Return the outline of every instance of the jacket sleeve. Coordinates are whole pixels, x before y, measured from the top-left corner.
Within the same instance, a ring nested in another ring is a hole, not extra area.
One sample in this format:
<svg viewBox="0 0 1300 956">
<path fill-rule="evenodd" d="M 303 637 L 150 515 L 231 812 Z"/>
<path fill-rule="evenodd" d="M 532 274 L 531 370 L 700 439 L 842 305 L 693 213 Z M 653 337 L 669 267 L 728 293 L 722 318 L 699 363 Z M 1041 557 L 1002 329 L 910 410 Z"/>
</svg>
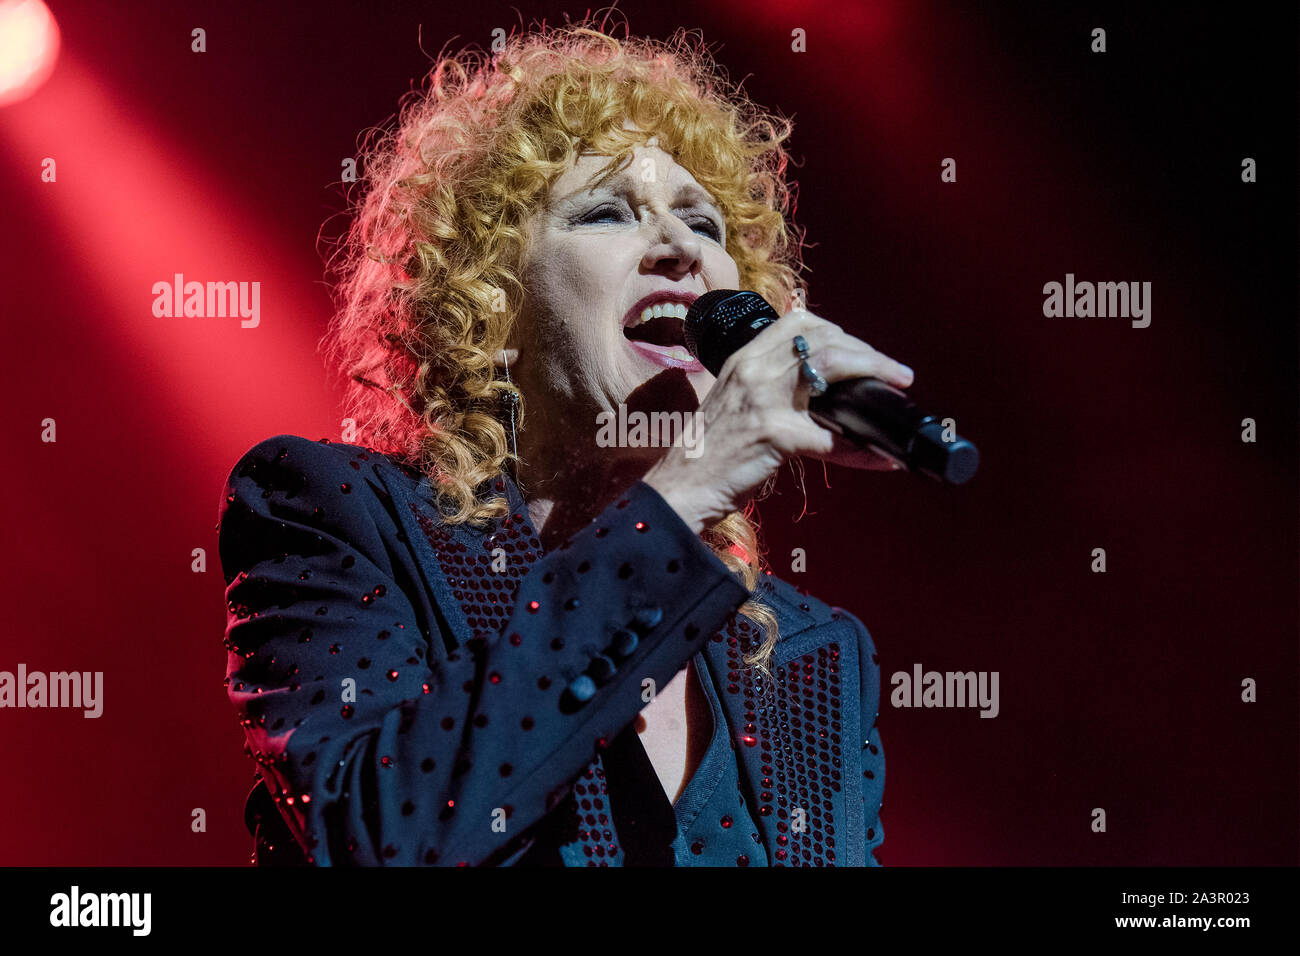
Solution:
<svg viewBox="0 0 1300 956">
<path fill-rule="evenodd" d="M 664 685 L 749 596 L 741 581 L 689 528 L 653 488 L 639 481 L 561 547 L 537 561 L 519 583 L 513 615 L 500 634 L 446 651 L 434 625 L 432 645 L 417 620 L 419 569 L 393 515 L 380 469 L 360 469 L 341 447 L 281 434 L 258 444 L 239 460 L 229 478 L 219 514 L 219 550 L 227 588 L 228 693 L 279 810 L 312 864 L 474 865 L 498 862 L 528 846 L 528 830 L 564 797 L 574 779 L 643 707 L 642 681 Z"/>
<path fill-rule="evenodd" d="M 854 624 L 858 632 L 859 648 L 861 703 L 861 744 L 862 797 L 864 810 L 865 866 L 881 866 L 874 853 L 884 840 L 884 832 L 880 817 L 885 779 L 885 757 L 877 722 L 880 699 L 880 673 L 876 648 L 867 628 L 856 616 L 840 609 Z"/>
</svg>

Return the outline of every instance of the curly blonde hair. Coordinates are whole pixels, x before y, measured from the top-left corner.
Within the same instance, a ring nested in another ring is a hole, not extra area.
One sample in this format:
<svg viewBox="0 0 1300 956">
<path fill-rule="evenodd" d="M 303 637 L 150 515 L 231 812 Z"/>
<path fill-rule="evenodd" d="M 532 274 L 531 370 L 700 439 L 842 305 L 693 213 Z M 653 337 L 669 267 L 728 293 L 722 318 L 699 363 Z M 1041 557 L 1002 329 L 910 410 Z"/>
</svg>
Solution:
<svg viewBox="0 0 1300 956">
<path fill-rule="evenodd" d="M 610 175 L 651 135 L 714 196 L 726 220 L 727 250 L 738 264 L 741 286 L 758 292 L 785 312 L 800 289 L 802 236 L 786 219 L 795 197 L 786 177 L 790 122 L 756 106 L 725 76 L 696 32 L 681 30 L 667 41 L 612 36 L 601 23 L 586 22 L 511 34 L 494 54 L 472 48 L 438 57 L 423 89 L 402 98 L 395 130 L 371 130 L 361 141 L 362 197 L 348 201 L 351 224 L 334 257 L 336 310 L 324 343 L 348 378 L 346 409 L 363 443 L 408 461 L 432 478 L 445 521 L 479 526 L 508 512 L 506 501 L 488 490 L 502 469 L 516 466 L 499 409 L 504 393 L 514 392 L 520 429 L 526 427 L 524 395 L 495 374 L 493 357 L 507 342 L 526 294 L 519 277 L 526 249 L 528 219 L 579 151 L 608 155 Z M 763 571 L 753 501 L 707 529 L 701 537 L 752 593 Z M 766 628 L 766 640 L 745 659 L 766 671 L 778 636 L 773 611 L 751 596 L 739 611 Z"/>
</svg>

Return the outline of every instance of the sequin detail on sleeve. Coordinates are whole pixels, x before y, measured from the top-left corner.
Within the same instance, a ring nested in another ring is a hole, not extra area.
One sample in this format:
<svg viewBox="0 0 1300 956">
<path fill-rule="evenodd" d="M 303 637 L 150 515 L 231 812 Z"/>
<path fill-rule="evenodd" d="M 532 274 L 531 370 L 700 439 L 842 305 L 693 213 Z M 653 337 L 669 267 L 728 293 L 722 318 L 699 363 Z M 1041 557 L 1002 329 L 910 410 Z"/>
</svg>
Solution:
<svg viewBox="0 0 1300 956">
<path fill-rule="evenodd" d="M 545 555 L 539 540 L 521 512 L 494 521 L 491 531 L 480 538 L 481 553 L 476 553 L 411 503 L 412 512 L 433 549 L 476 638 L 494 638 L 507 626 L 513 613 L 519 585 L 531 566 Z M 565 815 L 570 823 L 563 831 L 573 839 L 557 848 L 568 865 L 621 866 L 623 855 L 608 807 L 609 797 L 599 754 L 581 775 L 573 790 L 554 812 Z M 506 557 L 503 570 L 493 569 L 494 553 L 499 547 Z"/>
</svg>

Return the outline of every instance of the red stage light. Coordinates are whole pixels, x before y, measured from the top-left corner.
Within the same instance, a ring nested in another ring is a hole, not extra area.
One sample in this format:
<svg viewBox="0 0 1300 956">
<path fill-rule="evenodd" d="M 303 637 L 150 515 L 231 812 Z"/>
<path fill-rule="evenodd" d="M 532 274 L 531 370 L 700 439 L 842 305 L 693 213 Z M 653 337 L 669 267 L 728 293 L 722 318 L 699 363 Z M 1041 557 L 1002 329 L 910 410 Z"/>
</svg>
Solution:
<svg viewBox="0 0 1300 956">
<path fill-rule="evenodd" d="M 41 0 L 0 0 L 0 107 L 18 101 L 31 95 L 49 76 L 57 59 L 60 44 L 58 27 L 52 14 Z"/>
</svg>

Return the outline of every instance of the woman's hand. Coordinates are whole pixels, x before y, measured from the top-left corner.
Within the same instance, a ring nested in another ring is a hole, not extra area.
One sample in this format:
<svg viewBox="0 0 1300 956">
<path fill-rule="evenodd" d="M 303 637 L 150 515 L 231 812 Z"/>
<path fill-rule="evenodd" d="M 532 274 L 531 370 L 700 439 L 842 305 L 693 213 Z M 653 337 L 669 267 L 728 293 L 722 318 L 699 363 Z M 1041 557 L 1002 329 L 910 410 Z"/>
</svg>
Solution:
<svg viewBox="0 0 1300 956">
<path fill-rule="evenodd" d="M 897 467 L 889 459 L 860 448 L 816 423 L 808 414 L 809 389 L 800 376 L 800 362 L 793 345 L 794 336 L 802 335 L 809 345 L 809 362 L 827 382 L 870 376 L 897 387 L 907 387 L 913 380 L 912 370 L 843 331 L 840 327 L 807 311 L 788 312 L 728 358 L 699 409 L 703 416 L 702 441 L 688 451 L 679 442 L 642 479 L 657 491 L 696 533 L 744 505 L 753 493 L 787 458 L 804 455 L 851 467 L 886 470 Z"/>
</svg>

